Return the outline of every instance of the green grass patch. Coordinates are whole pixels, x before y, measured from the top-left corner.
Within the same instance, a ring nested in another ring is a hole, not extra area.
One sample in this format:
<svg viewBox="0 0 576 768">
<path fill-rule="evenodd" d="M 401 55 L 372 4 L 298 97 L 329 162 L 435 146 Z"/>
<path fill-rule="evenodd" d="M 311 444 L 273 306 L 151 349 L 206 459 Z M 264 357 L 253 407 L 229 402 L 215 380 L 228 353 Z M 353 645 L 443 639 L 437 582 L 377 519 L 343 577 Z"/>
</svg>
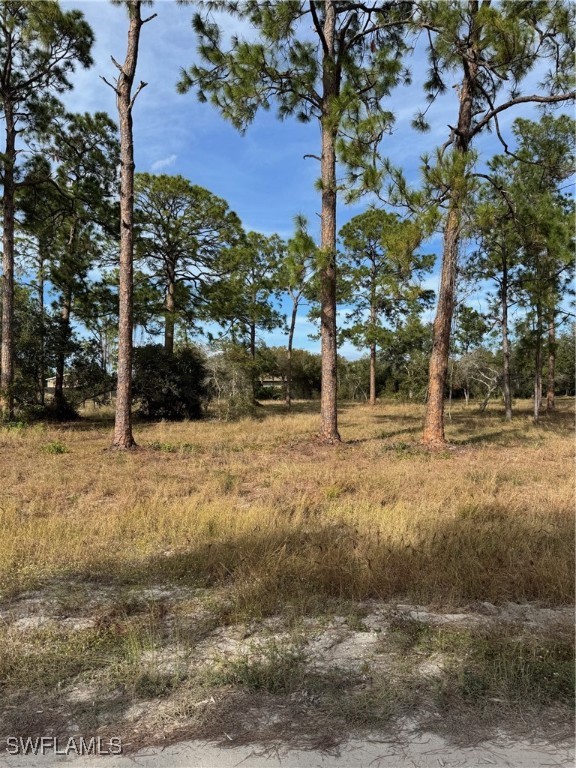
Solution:
<svg viewBox="0 0 576 768">
<path fill-rule="evenodd" d="M 42 452 L 53 455 L 65 454 L 70 453 L 70 449 L 59 441 L 53 441 L 46 444 L 41 447 Z"/>
</svg>

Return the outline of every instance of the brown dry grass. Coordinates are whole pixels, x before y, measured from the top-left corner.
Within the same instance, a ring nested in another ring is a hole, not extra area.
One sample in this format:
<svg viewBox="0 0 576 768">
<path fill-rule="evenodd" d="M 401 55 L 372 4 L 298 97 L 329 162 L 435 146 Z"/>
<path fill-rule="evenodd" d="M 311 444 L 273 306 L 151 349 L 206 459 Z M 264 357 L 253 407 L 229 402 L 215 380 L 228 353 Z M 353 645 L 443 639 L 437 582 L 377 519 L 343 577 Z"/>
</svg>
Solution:
<svg viewBox="0 0 576 768">
<path fill-rule="evenodd" d="M 135 436 L 145 452 L 109 453 L 110 425 L 93 420 L 60 428 L 43 426 L 0 431 L 3 545 L 0 554 L 0 583 L 5 596 L 64 577 L 119 583 L 177 582 L 201 586 L 226 586 L 238 612 L 272 612 L 289 600 L 316 603 L 327 596 L 358 599 L 401 597 L 430 602 L 538 600 L 553 604 L 571 601 L 573 581 L 572 401 L 561 401 L 558 412 L 538 426 L 531 424 L 527 407 L 507 426 L 498 407 L 482 415 L 472 408 L 455 407 L 447 433 L 458 449 L 431 453 L 418 447 L 422 408 L 387 402 L 374 408 L 344 405 L 341 415 L 342 446 L 323 447 L 313 440 L 317 419 L 314 406 L 301 405 L 297 413 L 286 415 L 280 405 L 267 405 L 260 420 L 139 425 Z"/>
<path fill-rule="evenodd" d="M 521 404 L 513 424 L 505 424 L 501 409 L 492 405 L 487 413 L 456 405 L 447 429 L 451 450 L 428 452 L 419 445 L 423 407 L 386 402 L 377 406 L 343 405 L 341 411 L 342 446 L 324 448 L 314 437 L 318 421 L 316 404 L 298 404 L 290 415 L 279 404 L 266 404 L 258 419 L 227 423 L 138 424 L 135 433 L 142 450 L 131 453 L 110 452 L 111 422 L 101 413 L 73 425 L 1 428 L 0 684 L 6 707 L 0 714 L 6 728 L 27 734 L 80 728 L 85 734 L 122 725 L 135 745 L 152 739 L 150 726 L 124 722 L 132 704 L 152 700 L 166 738 L 220 732 L 241 713 L 268 707 L 270 695 L 283 711 L 288 696 L 290 722 L 309 723 L 320 711 L 326 733 L 343 733 L 350 723 L 381 727 L 390 714 L 421 705 L 424 688 L 412 669 L 421 657 L 452 654 L 455 660 L 440 688 L 435 682 L 428 692 L 442 722 L 471 707 L 465 730 L 485 711 L 498 722 L 489 702 L 505 701 L 508 714 L 534 705 L 566 707 L 571 679 L 570 638 L 526 636 L 513 637 L 441 630 L 438 637 L 412 622 L 402 626 L 400 680 L 319 677 L 304 669 L 297 645 L 274 651 L 268 660 L 250 657 L 224 668 L 198 671 L 201 643 L 215 641 L 222 626 L 279 616 L 286 632 L 301 633 L 304 614 L 350 614 L 353 626 L 362 630 L 361 600 L 415 601 L 445 607 L 478 602 L 533 601 L 552 606 L 571 602 L 573 589 L 573 400 L 560 400 L 558 411 L 536 426 L 531 421 L 529 403 Z M 347 686 L 350 711 L 342 714 L 342 685 Z M 300 704 L 301 689 L 313 693 L 311 703 Z M 217 701 L 203 713 L 198 701 Z M 544 721 L 537 710 L 530 723 Z M 509 691 L 522 693 L 519 705 Z"/>
</svg>

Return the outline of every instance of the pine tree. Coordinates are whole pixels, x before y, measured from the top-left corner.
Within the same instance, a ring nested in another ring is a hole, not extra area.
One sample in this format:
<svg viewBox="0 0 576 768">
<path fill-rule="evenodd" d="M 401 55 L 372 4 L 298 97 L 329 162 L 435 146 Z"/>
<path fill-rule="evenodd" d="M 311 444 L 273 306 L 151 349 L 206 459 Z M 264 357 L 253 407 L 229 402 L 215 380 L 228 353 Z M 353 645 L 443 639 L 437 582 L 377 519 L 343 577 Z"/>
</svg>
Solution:
<svg viewBox="0 0 576 768">
<path fill-rule="evenodd" d="M 369 385 L 369 401 L 372 406 L 376 404 L 376 360 L 378 347 L 382 347 L 389 335 L 390 328 L 397 327 L 407 315 L 415 313 L 433 300 L 433 294 L 420 288 L 420 279 L 424 272 L 432 268 L 435 256 L 414 254 L 422 239 L 422 231 L 413 221 L 400 219 L 397 215 L 376 209 L 371 209 L 351 219 L 338 233 L 343 246 L 340 276 L 340 292 L 345 303 L 353 306 L 346 318 L 353 323 L 343 331 L 343 336 L 352 340 L 356 346 L 370 348 Z"/>
<path fill-rule="evenodd" d="M 137 174 L 135 178 L 135 200 L 138 229 L 137 251 L 153 281 L 165 293 L 164 312 L 165 316 L 164 347 L 169 352 L 173 352 L 176 317 L 188 307 L 186 315 L 188 325 L 197 318 L 205 301 L 207 286 L 222 276 L 226 268 L 225 252 L 242 238 L 243 233 L 240 221 L 236 214 L 229 210 L 227 203 L 204 188 L 193 185 L 181 176 Z"/>
<path fill-rule="evenodd" d="M 0 106 L 5 125 L 5 141 L 0 163 L 3 188 L 3 213 L 2 337 L 0 367 L 0 409 L 5 417 L 11 418 L 13 413 L 14 341 L 14 256 L 15 196 L 20 182 L 17 164 L 17 136 L 25 140 L 48 121 L 55 106 L 55 96 L 71 87 L 69 76 L 77 65 L 87 67 L 92 64 L 90 53 L 94 35 L 79 10 L 64 12 L 54 0 L 39 3 L 14 0 L 2 4 L 0 11 Z"/>
<path fill-rule="evenodd" d="M 499 121 L 502 113 L 522 103 L 559 103 L 573 98 L 573 22 L 571 5 L 563 0 L 543 3 L 535 1 L 493 3 L 489 0 L 443 0 L 439 2 L 423 3 L 417 25 L 428 33 L 429 77 L 425 85 L 430 101 L 448 88 L 450 73 L 457 73 L 458 80 L 452 84 L 458 99 L 457 121 L 450 129 L 450 135 L 438 154 L 436 165 L 428 170 L 427 179 L 433 186 L 440 180 L 447 208 L 445 220 L 440 289 L 434 328 L 433 350 L 430 361 L 428 396 L 423 439 L 425 444 L 432 446 L 444 444 L 444 398 L 450 343 L 450 332 L 454 308 L 456 275 L 463 222 L 463 210 L 474 182 L 471 172 L 474 161 L 473 142 L 482 131 L 493 128 L 506 148 Z M 551 62 L 551 69 L 546 76 L 546 88 L 540 93 L 521 95 L 520 84 L 539 62 Z M 424 114 L 419 114 L 414 124 L 426 128 Z M 508 94 L 499 100 L 505 86 L 509 88 Z"/>
<path fill-rule="evenodd" d="M 288 328 L 288 334 L 286 354 L 286 376 L 285 403 L 289 409 L 292 403 L 292 372 L 293 342 L 298 310 L 309 289 L 317 258 L 317 249 L 313 239 L 307 230 L 308 223 L 305 217 L 298 215 L 295 219 L 295 233 L 287 242 L 285 257 L 280 266 L 278 273 L 278 283 L 280 290 L 287 293 L 292 303 Z"/>
<path fill-rule="evenodd" d="M 156 13 L 142 20 L 141 9 L 144 4 L 143 0 L 112 0 L 118 4 L 124 5 L 128 11 L 129 23 L 126 58 L 122 65 L 111 58 L 119 73 L 113 84 L 105 80 L 116 92 L 120 132 L 120 244 L 118 356 L 116 410 L 114 434 L 112 448 L 126 450 L 136 447 L 132 432 L 132 420 L 131 407 L 132 395 L 133 321 L 133 267 L 134 245 L 134 175 L 135 169 L 133 139 L 133 106 L 139 93 L 146 84 L 142 80 L 132 94 L 137 64 L 141 27 L 156 16 Z"/>
<path fill-rule="evenodd" d="M 403 77 L 401 23 L 409 16 L 411 4 L 403 2 L 379 4 L 308 0 L 248 0 L 204 3 L 208 9 L 224 10 L 238 19 L 249 22 L 260 37 L 253 43 L 233 37 L 229 47 L 225 44 L 221 29 L 207 16 L 195 15 L 193 24 L 200 41 L 199 50 L 203 65 L 195 65 L 183 72 L 179 87 L 183 93 L 196 86 L 201 101 L 211 100 L 225 118 L 243 132 L 259 111 L 276 103 L 280 120 L 292 116 L 302 121 L 318 120 L 321 131 L 320 165 L 321 169 L 321 262 L 319 268 L 322 360 L 321 439 L 328 443 L 340 442 L 337 421 L 336 252 L 337 151 L 344 158 L 352 159 L 370 151 L 393 122 L 393 115 L 382 109 L 382 101 Z"/>
</svg>

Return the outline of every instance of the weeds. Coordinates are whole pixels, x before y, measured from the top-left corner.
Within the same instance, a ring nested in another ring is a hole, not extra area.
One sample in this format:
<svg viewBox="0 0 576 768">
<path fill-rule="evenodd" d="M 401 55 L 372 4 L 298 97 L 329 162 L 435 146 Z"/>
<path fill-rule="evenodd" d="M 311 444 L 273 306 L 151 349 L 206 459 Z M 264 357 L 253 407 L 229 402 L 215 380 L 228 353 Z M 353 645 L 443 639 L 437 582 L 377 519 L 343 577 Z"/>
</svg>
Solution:
<svg viewBox="0 0 576 768">
<path fill-rule="evenodd" d="M 264 647 L 254 648 L 248 653 L 237 659 L 221 661 L 216 668 L 208 673 L 210 681 L 217 685 L 231 685 L 244 688 L 250 691 L 263 691 L 275 694 L 290 694 L 302 688 L 305 679 L 304 656 L 301 648 L 290 643 L 282 643 L 272 638 Z"/>
<path fill-rule="evenodd" d="M 59 441 L 53 441 L 49 443 L 42 446 L 41 449 L 44 453 L 55 455 L 64 454 L 70 453 L 70 451 L 64 444 Z"/>
<path fill-rule="evenodd" d="M 574 703 L 574 653 L 571 639 L 533 636 L 524 634 L 511 634 L 509 630 L 499 629 L 492 631 L 480 630 L 460 632 L 441 630 L 431 634 L 432 644 L 442 649 L 442 653 L 448 658 L 439 689 L 440 699 L 445 706 L 453 698 L 476 703 L 480 700 L 512 704 L 517 703 L 533 706 L 545 706 L 557 702 L 573 709 Z"/>
</svg>

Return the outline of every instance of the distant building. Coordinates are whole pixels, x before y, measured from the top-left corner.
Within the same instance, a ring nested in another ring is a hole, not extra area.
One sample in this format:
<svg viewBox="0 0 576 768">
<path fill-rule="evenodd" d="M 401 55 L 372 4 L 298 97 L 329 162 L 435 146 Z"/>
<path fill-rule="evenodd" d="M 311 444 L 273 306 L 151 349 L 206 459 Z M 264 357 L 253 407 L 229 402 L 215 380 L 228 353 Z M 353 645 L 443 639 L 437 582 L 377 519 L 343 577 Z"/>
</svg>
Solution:
<svg viewBox="0 0 576 768">
<path fill-rule="evenodd" d="M 264 375 L 260 377 L 260 383 L 262 387 L 284 388 L 285 384 L 285 380 L 282 376 L 268 375 Z"/>
</svg>

